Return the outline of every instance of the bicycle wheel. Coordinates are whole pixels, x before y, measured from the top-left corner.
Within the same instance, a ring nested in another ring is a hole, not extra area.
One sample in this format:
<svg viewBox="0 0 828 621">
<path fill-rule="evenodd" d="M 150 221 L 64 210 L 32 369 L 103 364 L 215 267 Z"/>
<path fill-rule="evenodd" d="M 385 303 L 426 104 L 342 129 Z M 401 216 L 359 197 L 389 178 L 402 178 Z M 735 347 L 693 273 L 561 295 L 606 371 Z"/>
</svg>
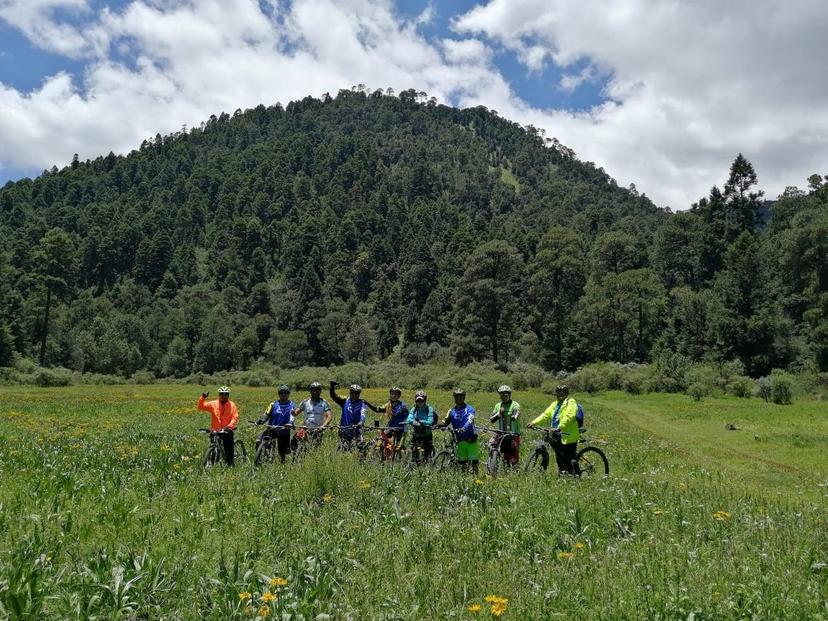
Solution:
<svg viewBox="0 0 828 621">
<path fill-rule="evenodd" d="M 486 466 L 487 473 L 491 476 L 495 477 L 499 469 L 500 453 L 497 448 L 491 448 L 487 459 Z"/>
<path fill-rule="evenodd" d="M 525 466 L 525 472 L 527 473 L 540 471 L 544 471 L 548 468 L 549 462 L 549 453 L 541 448 L 537 448 L 529 457 Z"/>
<path fill-rule="evenodd" d="M 435 455 L 431 461 L 431 465 L 435 470 L 442 471 L 448 470 L 453 464 L 453 457 L 452 453 L 446 450 L 442 450 Z"/>
<path fill-rule="evenodd" d="M 206 451 L 202 460 L 202 467 L 206 469 L 211 467 L 215 465 L 221 461 L 221 452 L 218 446 L 212 444 Z"/>
<path fill-rule="evenodd" d="M 234 443 L 234 461 L 237 461 L 241 463 L 245 463 L 248 461 L 248 457 L 245 446 L 242 440 L 236 440 Z"/>
<path fill-rule="evenodd" d="M 609 466 L 607 458 L 601 450 L 595 447 L 587 447 L 578 452 L 577 457 L 577 462 L 582 476 L 590 477 L 593 476 L 608 476 L 609 472 Z"/>
<path fill-rule="evenodd" d="M 262 441 L 258 447 L 254 459 L 254 466 L 259 466 L 273 461 L 273 442 Z"/>
</svg>

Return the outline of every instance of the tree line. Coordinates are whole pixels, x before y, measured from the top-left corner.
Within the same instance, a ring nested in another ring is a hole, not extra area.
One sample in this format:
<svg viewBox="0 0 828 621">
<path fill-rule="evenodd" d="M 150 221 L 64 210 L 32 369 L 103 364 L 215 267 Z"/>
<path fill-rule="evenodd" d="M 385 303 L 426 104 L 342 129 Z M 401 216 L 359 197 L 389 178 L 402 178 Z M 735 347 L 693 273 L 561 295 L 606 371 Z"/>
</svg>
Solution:
<svg viewBox="0 0 828 621">
<path fill-rule="evenodd" d="M 593 361 L 645 362 L 668 350 L 693 361 L 737 361 L 754 377 L 778 368 L 828 371 L 828 177 L 810 176 L 806 191 L 791 187 L 772 203 L 755 190 L 758 175 L 741 154 L 735 158 L 725 182 L 684 212 L 658 208 L 633 186 L 624 189 L 603 171 L 537 129 L 509 122 L 487 108 L 454 109 L 413 90 L 395 94 L 358 89 L 212 117 L 200 126 L 147 140 L 127 156 L 108 155 L 9 184 L 0 190 L 0 230 L 6 242 L 0 250 L 0 367 L 19 355 L 80 371 L 127 375 L 143 369 L 162 377 L 248 368 L 262 361 L 284 367 L 394 358 L 411 365 L 442 357 L 461 364 L 482 360 L 531 362 L 551 371 L 571 370 Z"/>
</svg>

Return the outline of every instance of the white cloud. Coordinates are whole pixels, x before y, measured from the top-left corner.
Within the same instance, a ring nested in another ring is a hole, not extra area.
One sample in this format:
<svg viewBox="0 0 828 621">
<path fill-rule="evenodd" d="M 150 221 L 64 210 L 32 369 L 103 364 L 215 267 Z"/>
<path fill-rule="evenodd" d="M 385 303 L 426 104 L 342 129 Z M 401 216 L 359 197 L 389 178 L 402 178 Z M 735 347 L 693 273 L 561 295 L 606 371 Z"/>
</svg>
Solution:
<svg viewBox="0 0 828 621">
<path fill-rule="evenodd" d="M 86 14 L 89 10 L 88 0 L 0 0 L 0 19 L 19 30 L 37 45 L 45 49 L 74 58 L 82 57 L 87 51 L 86 41 L 80 31 L 75 26 L 55 20 L 55 14 L 58 10 L 78 14 Z"/>
<path fill-rule="evenodd" d="M 492 0 L 453 21 L 459 38 L 428 42 L 417 29 L 435 16 L 431 5 L 419 16 L 408 20 L 397 14 L 390 0 L 271 0 L 268 13 L 254 0 L 134 0 L 125 9 L 91 14 L 87 0 L 0 0 L 0 18 L 20 29 L 37 45 L 70 56 L 85 55 L 91 59 L 82 75 L 57 74 L 28 94 L 0 84 L 0 166 L 41 168 L 66 163 L 76 151 L 83 158 L 133 149 L 144 138 L 202 122 L 211 114 L 332 92 L 361 83 L 373 87 L 413 88 L 462 105 L 483 104 L 523 124 L 532 123 L 606 169 L 623 184 L 633 182 L 660 203 L 683 209 L 722 179 L 738 150 L 753 161 L 770 195 L 828 164 L 828 85 L 820 65 L 827 56 L 824 0 L 802 0 L 782 7 L 772 0 L 697 3 L 626 0 L 609 5 L 598 0 Z M 611 100 L 585 112 L 535 109 L 520 99 L 492 63 L 492 45 L 513 50 L 531 72 L 552 61 L 566 69 L 557 88 L 573 90 L 598 76 L 610 76 L 605 92 Z M 65 11 L 86 12 L 81 26 L 60 20 Z"/>
<path fill-rule="evenodd" d="M 601 165 L 622 182 L 634 182 L 661 203 L 684 209 L 725 176 L 730 163 L 739 150 L 753 162 L 769 195 L 774 196 L 789 184 L 801 184 L 807 175 L 828 166 L 828 81 L 824 76 L 824 60 L 828 55 L 828 7 L 823 0 L 800 0 L 792 4 L 770 0 L 736 0 L 725 3 L 709 0 L 693 2 L 631 0 L 609 3 L 599 0 L 492 0 L 455 20 L 457 33 L 485 36 L 525 57 L 531 48 L 541 46 L 555 63 L 566 68 L 584 60 L 610 76 L 605 91 L 613 103 L 598 106 L 586 113 L 519 109 L 515 112 L 574 148 L 580 156 Z M 583 75 L 565 74 L 561 87 L 579 87 Z M 537 69 L 537 59 L 524 61 L 529 69 Z"/>
</svg>

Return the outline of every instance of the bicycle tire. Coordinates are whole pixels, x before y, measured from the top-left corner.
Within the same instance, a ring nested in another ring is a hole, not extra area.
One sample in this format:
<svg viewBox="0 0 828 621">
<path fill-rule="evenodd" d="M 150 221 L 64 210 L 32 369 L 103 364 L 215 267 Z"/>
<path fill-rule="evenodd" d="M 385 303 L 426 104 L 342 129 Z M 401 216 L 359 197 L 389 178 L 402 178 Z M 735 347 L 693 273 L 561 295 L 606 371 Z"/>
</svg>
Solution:
<svg viewBox="0 0 828 621">
<path fill-rule="evenodd" d="M 537 448 L 528 459 L 525 466 L 525 472 L 527 473 L 547 470 L 549 463 L 549 453 L 540 448 Z"/>
<path fill-rule="evenodd" d="M 220 462 L 221 458 L 221 453 L 219 448 L 215 445 L 211 445 L 205 452 L 204 456 L 202 460 L 202 467 L 206 469 L 211 467 L 215 465 Z"/>
<path fill-rule="evenodd" d="M 486 467 L 487 473 L 491 476 L 496 476 L 499 468 L 500 452 L 498 448 L 490 448 L 488 456 L 486 463 Z"/>
<path fill-rule="evenodd" d="M 259 466 L 265 463 L 271 463 L 273 459 L 273 447 L 271 442 L 262 441 L 257 448 L 254 460 L 254 466 Z"/>
<path fill-rule="evenodd" d="M 608 461 L 604 453 L 596 447 L 591 446 L 583 449 L 577 453 L 577 462 L 582 476 L 590 477 L 593 476 L 609 476 L 609 466 Z"/>
<path fill-rule="evenodd" d="M 432 458 L 431 463 L 432 468 L 439 471 L 447 471 L 453 464 L 454 458 L 453 454 L 446 450 L 443 450 L 439 452 Z"/>
<path fill-rule="evenodd" d="M 242 440 L 235 440 L 234 443 L 234 461 L 238 461 L 244 463 L 248 462 L 248 457 L 247 453 L 246 448 Z"/>
<path fill-rule="evenodd" d="M 300 461 L 306 454 L 308 450 L 306 444 L 307 440 L 303 440 L 298 442 L 295 449 L 292 454 L 292 463 L 296 463 Z"/>
</svg>

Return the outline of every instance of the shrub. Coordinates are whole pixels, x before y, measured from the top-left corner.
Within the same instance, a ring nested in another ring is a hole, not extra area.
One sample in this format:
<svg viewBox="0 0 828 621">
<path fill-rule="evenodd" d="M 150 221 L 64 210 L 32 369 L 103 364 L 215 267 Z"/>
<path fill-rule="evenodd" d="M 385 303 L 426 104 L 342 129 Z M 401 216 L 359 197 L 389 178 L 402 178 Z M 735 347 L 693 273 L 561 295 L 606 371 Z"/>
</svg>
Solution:
<svg viewBox="0 0 828 621">
<path fill-rule="evenodd" d="M 721 386 L 721 377 L 718 370 L 714 367 L 710 365 L 695 364 L 686 368 L 682 383 L 688 387 L 687 391 L 689 395 L 689 388 L 695 385 L 703 386 L 705 390 L 705 396 L 711 395 L 720 390 Z"/>
<path fill-rule="evenodd" d="M 776 404 L 791 404 L 793 400 L 794 386 L 794 378 L 789 374 L 780 370 L 773 370 L 770 377 L 771 391 L 771 401 Z"/>
<path fill-rule="evenodd" d="M 53 387 L 66 386 L 71 383 L 71 373 L 64 369 L 55 369 L 39 368 L 31 377 L 33 383 L 39 386 L 46 387 Z"/>
<path fill-rule="evenodd" d="M 691 396 L 695 401 L 699 401 L 706 396 L 710 395 L 709 387 L 701 382 L 696 382 L 687 387 L 687 394 Z"/>
<path fill-rule="evenodd" d="M 748 376 L 738 375 L 729 379 L 726 386 L 727 393 L 737 397 L 745 398 L 750 396 L 753 388 L 754 383 Z"/>
<path fill-rule="evenodd" d="M 143 370 L 139 370 L 134 373 L 131 378 L 131 382 L 135 384 L 151 384 L 155 383 L 156 379 L 155 375 L 151 371 Z"/>
</svg>

